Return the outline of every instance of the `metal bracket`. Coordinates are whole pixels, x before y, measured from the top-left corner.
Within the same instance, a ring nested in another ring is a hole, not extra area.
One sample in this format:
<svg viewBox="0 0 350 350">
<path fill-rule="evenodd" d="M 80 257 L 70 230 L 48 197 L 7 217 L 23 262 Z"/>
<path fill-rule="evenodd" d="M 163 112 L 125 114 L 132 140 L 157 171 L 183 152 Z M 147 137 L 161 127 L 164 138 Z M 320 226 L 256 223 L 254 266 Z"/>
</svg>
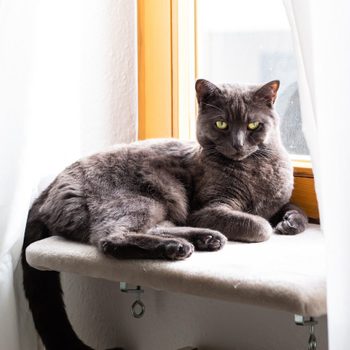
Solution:
<svg viewBox="0 0 350 350">
<path fill-rule="evenodd" d="M 295 324 L 299 326 L 308 326 L 309 328 L 309 334 L 310 334 L 308 342 L 308 350 L 316 350 L 317 348 L 317 342 L 315 334 L 315 326 L 319 323 L 312 317 L 307 317 L 300 315 L 295 315 L 294 318 Z"/>
<path fill-rule="evenodd" d="M 140 318 L 144 315 L 145 311 L 145 306 L 143 302 L 141 300 L 141 294 L 145 292 L 144 291 L 141 287 L 142 286 L 136 286 L 136 288 L 129 288 L 126 282 L 120 282 L 120 291 L 126 293 L 133 293 L 137 294 L 137 298 L 134 302 L 131 307 L 131 312 L 134 318 Z"/>
</svg>

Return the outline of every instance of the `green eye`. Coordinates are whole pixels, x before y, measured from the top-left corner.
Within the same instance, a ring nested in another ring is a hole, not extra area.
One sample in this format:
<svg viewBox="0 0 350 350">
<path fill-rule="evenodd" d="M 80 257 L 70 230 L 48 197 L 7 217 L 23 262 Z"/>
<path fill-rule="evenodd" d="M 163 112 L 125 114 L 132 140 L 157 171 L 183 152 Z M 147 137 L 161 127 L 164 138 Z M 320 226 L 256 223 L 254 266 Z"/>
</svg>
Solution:
<svg viewBox="0 0 350 350">
<path fill-rule="evenodd" d="M 223 130 L 228 128 L 228 124 L 224 121 L 217 121 L 215 124 L 217 128 Z"/>
<path fill-rule="evenodd" d="M 249 122 L 247 128 L 250 130 L 254 130 L 258 128 L 260 124 L 259 122 Z"/>
</svg>

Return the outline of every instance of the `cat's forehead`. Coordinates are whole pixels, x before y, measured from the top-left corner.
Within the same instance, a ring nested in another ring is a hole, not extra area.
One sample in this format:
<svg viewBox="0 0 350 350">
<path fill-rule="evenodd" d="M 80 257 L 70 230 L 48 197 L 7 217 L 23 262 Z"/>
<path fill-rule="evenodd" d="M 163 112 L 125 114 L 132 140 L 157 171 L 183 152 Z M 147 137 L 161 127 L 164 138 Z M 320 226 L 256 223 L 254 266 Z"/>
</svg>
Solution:
<svg viewBox="0 0 350 350">
<path fill-rule="evenodd" d="M 222 104 L 226 106 L 227 109 L 231 115 L 235 116 L 235 118 L 245 119 L 248 111 L 252 108 L 252 97 L 255 90 L 256 92 L 256 86 L 237 84 L 222 84 L 217 86 L 220 90 L 220 100 Z"/>
<path fill-rule="evenodd" d="M 254 92 L 256 91 L 257 87 L 256 85 L 240 84 L 219 84 L 217 85 L 223 97 L 228 99 L 229 100 L 234 100 L 242 98 L 243 99 L 247 99 L 251 98 Z"/>
</svg>

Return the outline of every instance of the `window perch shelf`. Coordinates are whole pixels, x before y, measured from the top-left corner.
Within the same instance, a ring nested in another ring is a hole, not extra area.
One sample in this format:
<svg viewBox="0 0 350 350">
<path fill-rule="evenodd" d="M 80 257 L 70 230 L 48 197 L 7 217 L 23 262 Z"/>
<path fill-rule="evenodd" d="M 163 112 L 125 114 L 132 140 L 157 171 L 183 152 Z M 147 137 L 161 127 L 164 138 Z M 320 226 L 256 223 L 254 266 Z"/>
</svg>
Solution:
<svg viewBox="0 0 350 350">
<path fill-rule="evenodd" d="M 114 281 L 125 281 L 132 284 L 164 291 L 184 293 L 222 300 L 256 305 L 290 312 L 294 314 L 316 317 L 326 314 L 326 269 L 324 237 L 318 225 L 311 225 L 304 233 L 294 236 L 273 235 L 269 241 L 253 244 L 230 242 L 219 252 L 196 252 L 187 260 L 174 262 L 154 260 L 118 260 L 104 256 L 94 246 L 68 241 L 60 237 L 51 237 L 31 244 L 26 251 L 27 260 L 31 266 L 41 270 L 51 270 L 74 273 Z"/>
</svg>

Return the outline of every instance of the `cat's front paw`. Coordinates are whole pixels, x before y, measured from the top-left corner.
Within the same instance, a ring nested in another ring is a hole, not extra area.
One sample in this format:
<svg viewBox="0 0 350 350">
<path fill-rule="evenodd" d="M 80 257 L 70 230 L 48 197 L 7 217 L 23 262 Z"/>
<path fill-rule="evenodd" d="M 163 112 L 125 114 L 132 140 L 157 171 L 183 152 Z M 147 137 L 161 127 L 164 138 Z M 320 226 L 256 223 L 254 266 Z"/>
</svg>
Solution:
<svg viewBox="0 0 350 350">
<path fill-rule="evenodd" d="M 206 251 L 215 251 L 220 249 L 224 246 L 227 241 L 227 240 L 226 236 L 225 236 L 218 231 L 206 229 L 203 229 L 203 232 L 201 232 L 197 235 L 194 237 L 193 242 L 194 245 L 197 250 Z"/>
<path fill-rule="evenodd" d="M 303 232 L 306 228 L 307 224 L 307 220 L 306 216 L 296 210 L 289 210 L 291 211 L 287 211 L 285 215 L 283 216 L 283 220 L 276 225 L 275 229 L 275 233 L 279 234 L 288 235 L 294 235 Z"/>
<path fill-rule="evenodd" d="M 192 254 L 194 250 L 194 245 L 184 240 L 168 240 L 164 245 L 162 248 L 163 249 L 163 253 L 165 258 L 171 260 L 182 260 L 188 258 Z"/>
<path fill-rule="evenodd" d="M 263 242 L 267 240 L 272 236 L 273 230 L 269 222 L 263 218 L 258 216 L 256 216 L 251 222 L 250 228 L 248 233 L 243 237 L 242 241 L 244 241 L 252 243 L 256 243 Z"/>
</svg>

